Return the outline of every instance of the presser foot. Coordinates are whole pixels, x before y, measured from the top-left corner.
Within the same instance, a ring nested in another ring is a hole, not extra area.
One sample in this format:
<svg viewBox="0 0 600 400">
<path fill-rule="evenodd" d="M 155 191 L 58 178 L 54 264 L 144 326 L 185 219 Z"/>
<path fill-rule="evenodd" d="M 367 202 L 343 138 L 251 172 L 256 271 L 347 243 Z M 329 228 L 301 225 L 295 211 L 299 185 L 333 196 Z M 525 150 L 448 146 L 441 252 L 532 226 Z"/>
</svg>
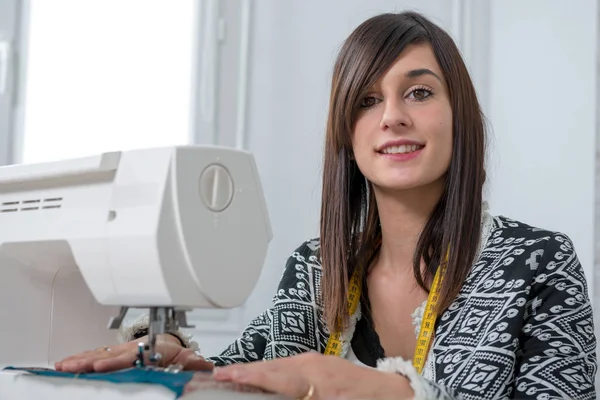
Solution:
<svg viewBox="0 0 600 400">
<path fill-rule="evenodd" d="M 162 359 L 162 355 L 154 350 L 149 344 L 142 342 L 138 343 L 138 351 L 136 359 L 133 364 L 135 367 L 144 368 L 158 368 L 159 363 Z M 145 355 L 147 352 L 151 352 L 148 358 L 149 363 L 147 365 L 144 359 L 146 359 Z"/>
<path fill-rule="evenodd" d="M 142 368 L 147 370 L 160 371 L 170 373 L 178 373 L 183 370 L 183 365 L 179 364 L 172 364 L 166 367 L 160 367 L 159 364 L 162 359 L 162 355 L 156 352 L 150 355 L 148 364 L 145 363 L 145 353 L 150 351 L 150 347 L 147 343 L 140 342 L 138 345 L 138 351 L 136 359 L 132 365 L 137 368 Z"/>
<path fill-rule="evenodd" d="M 165 372 L 170 373 L 178 373 L 183 371 L 183 365 L 179 364 L 172 364 L 166 367 L 160 367 L 159 364 L 162 357 L 160 353 L 155 353 L 149 357 L 150 364 L 146 364 L 144 355 L 151 347 L 147 344 L 142 342 L 138 344 L 138 352 L 137 357 L 133 364 L 134 367 L 143 369 L 148 370 Z"/>
</svg>

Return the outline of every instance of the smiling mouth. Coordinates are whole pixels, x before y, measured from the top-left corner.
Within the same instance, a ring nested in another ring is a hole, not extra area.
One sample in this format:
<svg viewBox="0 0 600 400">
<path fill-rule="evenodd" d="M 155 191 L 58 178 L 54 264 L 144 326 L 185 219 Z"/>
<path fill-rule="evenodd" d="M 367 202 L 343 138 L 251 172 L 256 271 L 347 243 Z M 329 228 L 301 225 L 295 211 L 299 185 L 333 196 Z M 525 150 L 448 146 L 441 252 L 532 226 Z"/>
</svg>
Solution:
<svg viewBox="0 0 600 400">
<path fill-rule="evenodd" d="M 390 146 L 383 149 L 379 151 L 379 153 L 384 154 L 406 154 L 415 152 L 420 150 L 424 148 L 426 146 L 420 145 L 401 145 L 397 146 Z"/>
</svg>

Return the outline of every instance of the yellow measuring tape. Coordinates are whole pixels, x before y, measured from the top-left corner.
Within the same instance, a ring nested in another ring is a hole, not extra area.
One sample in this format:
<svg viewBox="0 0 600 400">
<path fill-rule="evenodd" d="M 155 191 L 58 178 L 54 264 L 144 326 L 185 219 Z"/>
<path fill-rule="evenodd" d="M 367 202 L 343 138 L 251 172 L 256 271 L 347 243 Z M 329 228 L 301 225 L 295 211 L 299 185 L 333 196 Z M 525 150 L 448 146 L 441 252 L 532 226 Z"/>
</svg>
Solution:
<svg viewBox="0 0 600 400">
<path fill-rule="evenodd" d="M 413 360 L 413 365 L 419 375 L 422 372 L 429 349 L 431 344 L 431 340 L 434 332 L 437 315 L 436 310 L 439 298 L 440 287 L 442 279 L 442 269 L 441 265 L 437 270 L 427 300 L 418 338 Z"/>
<path fill-rule="evenodd" d="M 439 298 L 439 294 L 442 277 L 442 269 L 441 265 L 436 272 L 427 300 L 415 351 L 413 359 L 413 365 L 417 372 L 421 375 L 431 343 L 437 316 L 436 309 Z M 360 278 L 357 271 L 353 275 L 349 284 L 348 301 L 348 311 L 349 315 L 353 315 L 359 303 L 361 290 Z M 342 344 L 341 332 L 334 332 L 329 338 L 324 354 L 328 355 L 341 356 Z"/>
<path fill-rule="evenodd" d="M 360 280 L 358 276 L 358 270 L 353 275 L 349 284 L 348 301 L 348 311 L 349 315 L 353 315 L 357 308 L 360 300 L 361 288 Z M 330 335 L 324 354 L 329 355 L 340 356 L 342 349 L 342 341 L 341 336 L 342 334 L 339 330 Z"/>
</svg>

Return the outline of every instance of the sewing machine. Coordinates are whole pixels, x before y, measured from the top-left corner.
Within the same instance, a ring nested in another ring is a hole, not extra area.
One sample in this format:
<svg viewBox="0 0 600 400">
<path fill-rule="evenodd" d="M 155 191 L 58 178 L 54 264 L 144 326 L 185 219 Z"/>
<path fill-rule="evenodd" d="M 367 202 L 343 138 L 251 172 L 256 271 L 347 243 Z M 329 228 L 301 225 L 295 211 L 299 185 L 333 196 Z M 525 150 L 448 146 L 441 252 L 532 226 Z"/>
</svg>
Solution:
<svg viewBox="0 0 600 400">
<path fill-rule="evenodd" d="M 186 312 L 198 308 L 231 308 L 241 305 L 251 293 L 260 274 L 272 234 L 266 205 L 252 154 L 234 149 L 206 146 L 184 146 L 107 153 L 91 157 L 37 164 L 0 167 L 0 341 L 0 369 L 6 365 L 53 367 L 53 363 L 69 355 L 116 341 L 115 329 L 119 328 L 129 308 L 147 308 L 150 316 L 149 352 L 155 361 L 161 357 L 153 348 L 155 335 L 187 326 Z"/>
</svg>

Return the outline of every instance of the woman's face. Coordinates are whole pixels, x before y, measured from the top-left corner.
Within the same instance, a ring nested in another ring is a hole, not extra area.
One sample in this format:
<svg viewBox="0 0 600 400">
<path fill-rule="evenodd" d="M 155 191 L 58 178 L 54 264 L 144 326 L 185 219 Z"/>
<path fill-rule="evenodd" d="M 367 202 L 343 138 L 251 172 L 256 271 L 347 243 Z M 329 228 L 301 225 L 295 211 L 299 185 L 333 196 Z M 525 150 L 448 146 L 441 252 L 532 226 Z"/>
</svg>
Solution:
<svg viewBox="0 0 600 400">
<path fill-rule="evenodd" d="M 374 186 L 376 190 L 404 190 L 433 185 L 443 185 L 445 174 L 449 167 L 452 151 L 452 114 L 447 87 L 441 70 L 429 44 L 408 46 L 391 67 L 369 91 L 367 95 L 361 102 L 362 108 L 357 117 L 352 140 L 354 156 L 358 166 L 363 174 Z"/>
</svg>

